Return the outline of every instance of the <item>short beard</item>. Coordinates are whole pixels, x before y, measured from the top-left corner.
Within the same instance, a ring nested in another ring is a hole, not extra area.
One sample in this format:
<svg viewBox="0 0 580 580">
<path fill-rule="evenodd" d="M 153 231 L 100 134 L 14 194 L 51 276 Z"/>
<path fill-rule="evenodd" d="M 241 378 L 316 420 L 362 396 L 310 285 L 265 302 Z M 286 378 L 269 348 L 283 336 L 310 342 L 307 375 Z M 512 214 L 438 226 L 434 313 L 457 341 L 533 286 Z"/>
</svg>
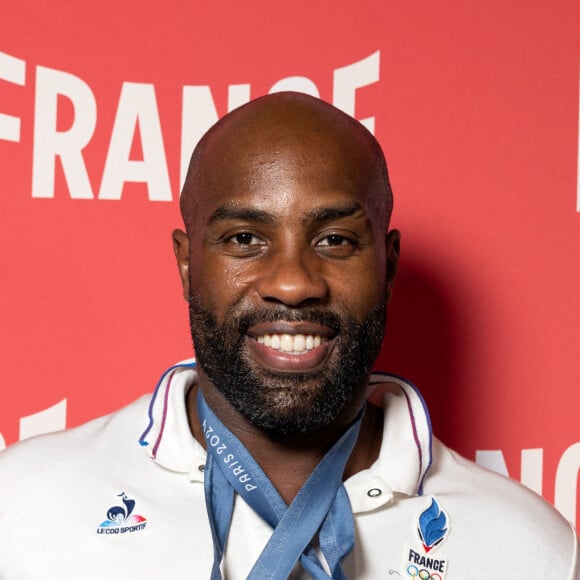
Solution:
<svg viewBox="0 0 580 580">
<path fill-rule="evenodd" d="M 224 323 L 219 325 L 213 313 L 199 304 L 195 297 L 190 302 L 190 325 L 197 361 L 215 387 L 231 405 L 255 426 L 273 436 L 313 433 L 331 424 L 346 410 L 350 411 L 349 404 L 361 397 L 368 376 L 381 347 L 386 319 L 386 303 L 381 303 L 360 323 L 349 315 L 338 315 L 330 310 L 316 309 L 298 312 L 284 308 L 245 312 L 238 315 L 228 314 Z M 248 329 L 256 324 L 278 320 L 310 322 L 330 327 L 336 332 L 336 342 L 324 369 L 312 372 L 296 373 L 277 372 L 259 367 L 244 353 L 244 343 Z"/>
</svg>

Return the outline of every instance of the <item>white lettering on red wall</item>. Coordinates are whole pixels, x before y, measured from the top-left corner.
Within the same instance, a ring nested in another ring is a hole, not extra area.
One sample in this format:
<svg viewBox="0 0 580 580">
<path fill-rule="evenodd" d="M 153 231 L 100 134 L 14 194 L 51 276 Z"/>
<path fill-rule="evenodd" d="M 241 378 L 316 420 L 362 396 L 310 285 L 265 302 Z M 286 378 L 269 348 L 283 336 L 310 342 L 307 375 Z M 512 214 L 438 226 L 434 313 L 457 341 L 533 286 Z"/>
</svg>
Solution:
<svg viewBox="0 0 580 580">
<path fill-rule="evenodd" d="M 34 121 L 32 160 L 31 193 L 32 198 L 55 198 L 55 165 L 61 164 L 69 197 L 75 199 L 122 200 L 124 183 L 142 183 L 147 186 L 149 201 L 172 201 L 175 197 L 171 190 L 164 138 L 154 84 L 124 82 L 121 88 L 104 164 L 99 175 L 90 175 L 83 153 L 91 141 L 99 122 L 98 100 L 93 89 L 81 78 L 68 72 L 38 65 L 35 70 Z M 219 119 L 211 87 L 206 85 L 187 85 L 180 88 L 182 104 L 180 155 L 180 184 L 184 181 L 191 151 L 205 131 Z M 378 51 L 354 63 L 333 70 L 333 104 L 356 118 L 356 91 L 379 81 L 380 55 Z M 25 84 L 26 61 L 0 52 L 0 81 L 16 84 L 27 90 L 33 90 Z M 320 96 L 315 81 L 306 77 L 292 75 L 272 83 L 269 93 L 285 90 L 299 91 Z M 19 117 L 0 112 L 0 139 L 19 144 L 21 121 Z M 251 84 L 235 84 L 228 87 L 228 112 L 252 99 Z M 66 130 L 58 130 L 59 104 L 68 99 L 72 107 L 74 120 Z M 130 159 L 131 147 L 137 135 L 141 138 L 142 160 Z M 374 117 L 359 119 L 374 133 Z M 96 192 L 90 184 L 100 183 Z"/>
</svg>

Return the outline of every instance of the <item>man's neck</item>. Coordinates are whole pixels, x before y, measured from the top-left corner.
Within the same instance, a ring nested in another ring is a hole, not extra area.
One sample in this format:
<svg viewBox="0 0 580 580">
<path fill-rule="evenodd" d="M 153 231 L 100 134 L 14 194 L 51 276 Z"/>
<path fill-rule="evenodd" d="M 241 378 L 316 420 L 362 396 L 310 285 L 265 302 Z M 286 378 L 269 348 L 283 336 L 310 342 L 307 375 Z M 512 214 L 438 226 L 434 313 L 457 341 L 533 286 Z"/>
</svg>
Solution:
<svg viewBox="0 0 580 580">
<path fill-rule="evenodd" d="M 326 453 L 347 429 L 352 420 L 348 420 L 331 425 L 312 434 L 298 434 L 282 437 L 275 437 L 254 426 L 228 403 L 215 388 L 203 389 L 205 400 L 220 420 L 242 443 L 260 466 L 285 501 L 289 505 Z M 371 466 L 378 456 L 382 439 L 383 423 L 383 411 L 374 405 L 366 403 L 366 411 L 362 421 L 357 441 L 343 472 L 343 480 Z M 187 397 L 187 409 L 191 431 L 196 439 L 205 447 L 205 438 L 198 418 L 196 398 L 198 389 L 191 389 Z"/>
</svg>

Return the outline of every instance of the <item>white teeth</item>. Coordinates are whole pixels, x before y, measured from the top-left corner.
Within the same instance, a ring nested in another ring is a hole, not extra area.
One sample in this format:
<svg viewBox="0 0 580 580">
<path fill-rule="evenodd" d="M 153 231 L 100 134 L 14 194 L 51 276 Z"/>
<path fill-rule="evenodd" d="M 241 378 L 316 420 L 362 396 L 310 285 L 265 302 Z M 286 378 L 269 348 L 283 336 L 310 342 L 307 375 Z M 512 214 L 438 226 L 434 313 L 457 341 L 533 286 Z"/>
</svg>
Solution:
<svg viewBox="0 0 580 580">
<path fill-rule="evenodd" d="M 280 350 L 291 353 L 294 350 L 293 345 L 293 340 L 291 336 L 287 334 L 283 334 L 280 340 Z"/>
<path fill-rule="evenodd" d="M 285 334 L 265 334 L 257 337 L 258 342 L 279 351 L 296 355 L 305 353 L 321 345 L 323 341 L 319 335 L 309 335 L 299 334 L 295 335 Z"/>
<path fill-rule="evenodd" d="M 299 352 L 303 352 L 306 348 L 306 339 L 303 334 L 299 334 L 294 337 L 293 351 Z"/>
</svg>

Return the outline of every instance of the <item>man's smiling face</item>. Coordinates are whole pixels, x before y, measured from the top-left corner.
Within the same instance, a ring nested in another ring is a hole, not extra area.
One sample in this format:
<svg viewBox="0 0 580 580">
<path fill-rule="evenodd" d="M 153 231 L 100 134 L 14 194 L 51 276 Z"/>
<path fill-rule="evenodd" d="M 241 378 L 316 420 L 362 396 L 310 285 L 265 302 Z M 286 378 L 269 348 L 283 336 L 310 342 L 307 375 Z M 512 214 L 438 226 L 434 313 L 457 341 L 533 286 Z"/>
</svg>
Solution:
<svg viewBox="0 0 580 580">
<path fill-rule="evenodd" d="M 249 106 L 249 112 L 233 117 L 210 134 L 191 170 L 183 195 L 194 196 L 193 211 L 188 224 L 189 246 L 186 261 L 182 247 L 180 266 L 190 298 L 191 330 L 202 375 L 239 411 L 256 426 L 273 434 L 308 433 L 335 422 L 351 420 L 363 403 L 367 376 L 381 346 L 386 307 L 399 249 L 396 232 L 386 236 L 387 226 L 384 185 L 369 137 L 331 107 L 300 98 L 278 96 Z"/>
</svg>

